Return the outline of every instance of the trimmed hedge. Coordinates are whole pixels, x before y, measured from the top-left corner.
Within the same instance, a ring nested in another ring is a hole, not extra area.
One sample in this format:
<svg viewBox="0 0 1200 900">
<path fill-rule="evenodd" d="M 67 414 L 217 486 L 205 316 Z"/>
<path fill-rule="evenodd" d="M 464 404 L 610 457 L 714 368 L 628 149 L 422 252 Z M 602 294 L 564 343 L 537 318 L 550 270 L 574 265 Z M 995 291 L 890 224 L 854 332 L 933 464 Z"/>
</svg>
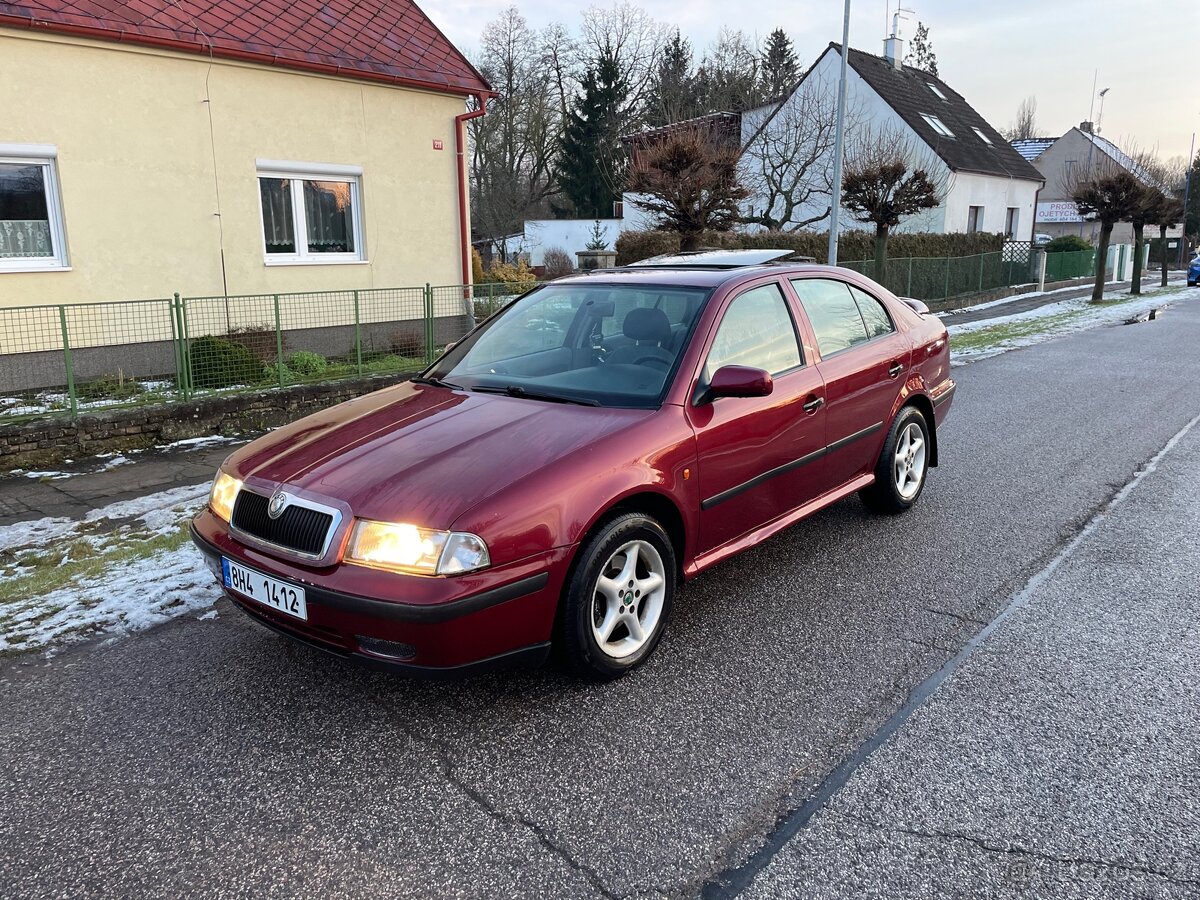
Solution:
<svg viewBox="0 0 1200 900">
<path fill-rule="evenodd" d="M 935 258 L 968 256 L 1002 250 L 1004 239 L 1002 234 L 967 233 L 901 233 L 891 235 L 888 242 L 888 255 L 892 258 Z M 728 249 L 790 249 L 801 255 L 824 261 L 828 246 L 828 232 L 709 232 L 702 237 L 701 246 Z M 621 233 L 616 242 L 617 264 L 624 265 L 654 256 L 678 252 L 679 244 L 678 234 L 654 231 L 627 231 Z M 839 240 L 839 262 L 874 259 L 874 234 L 866 231 L 845 232 Z"/>
<path fill-rule="evenodd" d="M 1066 252 L 1079 252 L 1093 249 L 1091 243 L 1078 235 L 1062 235 L 1053 239 L 1044 246 L 1047 253 Z"/>
</svg>

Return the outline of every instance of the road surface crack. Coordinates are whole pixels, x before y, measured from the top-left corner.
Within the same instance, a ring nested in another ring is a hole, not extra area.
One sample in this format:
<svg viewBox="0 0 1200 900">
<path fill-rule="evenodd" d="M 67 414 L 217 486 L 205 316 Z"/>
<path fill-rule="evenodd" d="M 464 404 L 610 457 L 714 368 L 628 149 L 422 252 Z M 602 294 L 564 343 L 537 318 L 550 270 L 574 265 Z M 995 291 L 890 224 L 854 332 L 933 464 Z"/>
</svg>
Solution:
<svg viewBox="0 0 1200 900">
<path fill-rule="evenodd" d="M 619 896 L 609 889 L 595 870 L 573 856 L 569 850 L 559 844 L 545 827 L 520 813 L 503 810 L 456 772 L 451 752 L 440 741 L 428 735 L 416 735 L 405 723 L 397 721 L 398 726 L 415 742 L 429 745 L 434 753 L 443 776 L 449 783 L 491 818 L 503 824 L 528 830 L 544 848 L 586 879 L 605 900 L 620 900 Z"/>
<path fill-rule="evenodd" d="M 829 815 L 856 822 L 875 830 L 937 840 L 955 840 L 971 844 L 989 853 L 1030 858 L 1063 865 L 1088 866 L 1160 878 L 1174 884 L 1189 886 L 1200 886 L 1200 880 L 1187 878 L 1153 867 L 1097 858 L 1052 853 L 1023 847 L 1013 844 L 1005 845 L 993 844 L 980 837 L 959 832 L 933 829 L 928 830 L 881 824 L 849 812 L 829 810 Z"/>
</svg>

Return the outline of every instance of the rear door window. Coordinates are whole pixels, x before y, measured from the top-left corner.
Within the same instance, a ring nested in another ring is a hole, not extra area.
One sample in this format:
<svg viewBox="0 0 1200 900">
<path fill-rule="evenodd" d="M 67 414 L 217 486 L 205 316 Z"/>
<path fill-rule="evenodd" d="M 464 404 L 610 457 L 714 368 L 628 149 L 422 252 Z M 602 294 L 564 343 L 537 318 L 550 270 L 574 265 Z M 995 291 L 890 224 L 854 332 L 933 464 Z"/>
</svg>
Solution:
<svg viewBox="0 0 1200 900">
<path fill-rule="evenodd" d="M 866 325 L 848 285 L 843 282 L 828 279 L 811 278 L 793 280 L 792 285 L 798 296 L 812 326 L 821 356 L 826 357 L 866 342 L 869 338 Z"/>
<path fill-rule="evenodd" d="M 869 338 L 879 337 L 889 334 L 895 330 L 890 317 L 883 305 L 878 299 L 853 286 L 848 287 L 855 300 L 863 319 Z"/>
</svg>

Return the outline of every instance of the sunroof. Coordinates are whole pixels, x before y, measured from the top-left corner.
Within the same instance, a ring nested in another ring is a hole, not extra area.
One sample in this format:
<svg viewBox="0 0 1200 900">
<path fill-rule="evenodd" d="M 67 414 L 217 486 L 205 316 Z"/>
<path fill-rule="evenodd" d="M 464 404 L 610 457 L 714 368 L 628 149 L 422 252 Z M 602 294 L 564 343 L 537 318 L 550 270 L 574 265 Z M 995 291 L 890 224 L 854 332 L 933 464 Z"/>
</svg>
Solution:
<svg viewBox="0 0 1200 900">
<path fill-rule="evenodd" d="M 626 267 L 649 268 L 733 268 L 760 265 L 794 256 L 794 251 L 785 249 L 763 249 L 761 250 L 708 250 L 659 256 L 628 264 Z"/>
</svg>

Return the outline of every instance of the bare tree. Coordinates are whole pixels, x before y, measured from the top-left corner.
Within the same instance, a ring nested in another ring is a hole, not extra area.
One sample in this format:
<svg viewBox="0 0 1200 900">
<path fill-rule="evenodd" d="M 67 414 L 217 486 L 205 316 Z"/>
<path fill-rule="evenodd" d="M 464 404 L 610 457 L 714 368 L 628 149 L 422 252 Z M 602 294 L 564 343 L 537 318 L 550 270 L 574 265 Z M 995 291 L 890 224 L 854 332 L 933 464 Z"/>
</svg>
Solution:
<svg viewBox="0 0 1200 900">
<path fill-rule="evenodd" d="M 814 73 L 776 107 L 763 115 L 763 120 L 747 138 L 742 161 L 746 184 L 751 191 L 752 207 L 744 218 L 745 223 L 758 224 L 770 230 L 800 231 L 829 217 L 832 195 L 833 157 L 836 123 L 836 87 Z M 857 127 L 857 106 L 847 110 L 846 133 L 853 133 Z"/>
<path fill-rule="evenodd" d="M 722 27 L 716 42 L 704 56 L 696 76 L 697 90 L 701 93 L 703 106 L 710 111 L 727 111 L 740 112 L 758 105 L 762 97 L 762 87 L 760 81 L 760 54 L 749 37 L 742 31 Z"/>
<path fill-rule="evenodd" d="M 1031 139 L 1038 136 L 1037 130 L 1036 117 L 1037 101 L 1035 96 L 1029 96 L 1022 101 L 1018 108 L 1016 119 L 1013 123 L 1004 133 L 1004 137 L 1010 141 Z"/>
<path fill-rule="evenodd" d="M 631 123 L 644 107 L 651 92 L 657 71 L 657 63 L 673 32 L 668 26 L 653 19 L 640 7 L 626 0 L 620 0 L 608 8 L 591 6 L 582 13 L 580 51 L 589 66 L 608 57 L 615 60 L 628 90 L 626 114 Z"/>
<path fill-rule="evenodd" d="M 541 34 L 541 61 L 547 72 L 555 99 L 558 105 L 560 118 L 565 119 L 580 83 L 581 63 L 579 46 L 565 25 L 557 22 L 545 27 Z"/>
<path fill-rule="evenodd" d="M 679 233 L 681 250 L 696 250 L 701 236 L 705 230 L 730 230 L 739 220 L 739 204 L 748 194 L 738 177 L 739 147 L 720 144 L 701 129 L 685 128 L 668 133 L 659 143 L 637 150 L 630 169 L 628 190 L 640 196 L 633 202 L 657 219 L 656 230 Z"/>
<path fill-rule="evenodd" d="M 471 121 L 472 151 L 471 165 L 473 217 L 478 230 L 492 239 L 517 231 L 528 216 L 546 209 L 547 199 L 557 191 L 552 168 L 562 123 L 551 80 L 543 64 L 537 37 L 515 7 L 509 7 L 483 29 L 478 67 L 498 93 L 489 103 L 488 115 Z"/>
<path fill-rule="evenodd" d="M 1158 189 L 1146 209 L 1142 210 L 1145 225 L 1159 228 L 1159 245 L 1161 261 L 1161 286 L 1166 286 L 1168 281 L 1168 265 L 1169 261 L 1166 244 L 1168 230 L 1184 220 L 1183 195 L 1187 170 L 1186 157 L 1174 156 L 1164 162 L 1148 152 L 1136 160 Z"/>
<path fill-rule="evenodd" d="M 890 231 L 905 219 L 926 210 L 937 208 L 944 200 L 950 186 L 952 175 L 948 167 L 924 145 L 912 140 L 902 131 L 886 126 L 879 129 L 860 128 L 848 139 L 843 181 L 843 207 L 858 220 L 875 225 L 875 277 L 882 281 L 887 257 L 887 243 Z"/>
<path fill-rule="evenodd" d="M 1095 217 L 1101 224 L 1097 254 L 1096 276 L 1091 301 L 1095 303 L 1102 301 L 1107 272 L 1107 253 L 1113 229 L 1117 222 L 1130 221 L 1144 201 L 1145 185 L 1134 175 L 1107 155 L 1099 154 L 1090 166 L 1077 166 L 1072 176 L 1061 185 L 1065 194 L 1075 202 L 1081 213 Z"/>
</svg>

